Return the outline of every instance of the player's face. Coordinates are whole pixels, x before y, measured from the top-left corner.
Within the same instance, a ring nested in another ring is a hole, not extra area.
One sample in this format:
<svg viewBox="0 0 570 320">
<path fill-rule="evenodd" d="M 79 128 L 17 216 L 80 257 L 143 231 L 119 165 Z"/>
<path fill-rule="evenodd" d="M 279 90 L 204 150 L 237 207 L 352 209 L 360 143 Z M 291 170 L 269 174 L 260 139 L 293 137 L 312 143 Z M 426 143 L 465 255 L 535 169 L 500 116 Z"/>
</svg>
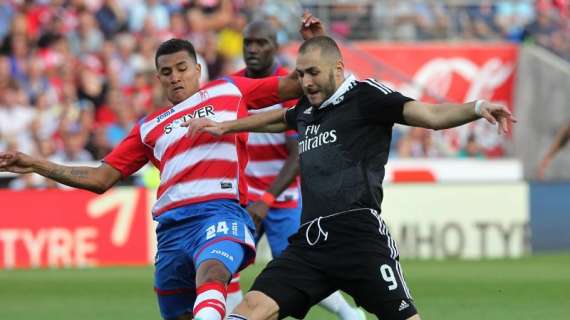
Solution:
<svg viewBox="0 0 570 320">
<path fill-rule="evenodd" d="M 255 74 L 262 74 L 270 72 L 274 61 L 274 56 L 277 50 L 277 46 L 271 39 L 270 35 L 263 30 L 258 30 L 252 29 L 247 31 L 244 33 L 243 48 L 243 54 L 245 63 L 249 71 Z"/>
<path fill-rule="evenodd" d="M 173 53 L 159 56 L 157 60 L 158 72 L 157 76 L 166 95 L 168 100 L 174 104 L 177 104 L 188 98 L 199 90 L 200 65 L 195 62 L 185 50 Z"/>
<path fill-rule="evenodd" d="M 315 106 L 319 105 L 331 96 L 333 95 L 337 87 L 335 79 L 335 73 L 336 65 L 321 56 L 320 50 L 311 50 L 298 56 L 296 70 L 298 77 L 304 93 L 307 97 L 311 105 Z"/>
</svg>

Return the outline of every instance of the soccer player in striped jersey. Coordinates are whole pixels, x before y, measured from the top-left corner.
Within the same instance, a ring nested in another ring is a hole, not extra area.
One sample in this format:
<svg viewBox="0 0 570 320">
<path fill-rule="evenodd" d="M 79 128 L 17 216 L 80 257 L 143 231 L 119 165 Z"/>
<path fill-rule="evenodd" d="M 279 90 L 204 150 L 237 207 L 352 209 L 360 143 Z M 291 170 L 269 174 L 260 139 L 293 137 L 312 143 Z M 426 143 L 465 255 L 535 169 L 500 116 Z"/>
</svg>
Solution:
<svg viewBox="0 0 570 320">
<path fill-rule="evenodd" d="M 302 319 L 312 305 L 339 289 L 351 294 L 356 303 L 382 320 L 420 320 L 419 316 L 404 278 L 397 247 L 380 215 L 383 196 L 382 182 L 388 157 L 392 130 L 395 123 L 434 129 L 452 128 L 481 118 L 498 125 L 500 132 L 507 132 L 509 121 L 515 121 L 507 107 L 482 100 L 460 104 L 453 103 L 431 104 L 415 101 L 373 79 L 359 81 L 352 75 L 346 76 L 341 52 L 333 39 L 323 36 L 310 39 L 301 45 L 296 64 L 296 69 L 305 94 L 294 107 L 287 110 L 273 110 L 233 121 L 215 122 L 208 119 L 188 120 L 189 135 L 207 131 L 216 136 L 243 131 L 278 132 L 295 128 L 299 135 L 299 147 L 303 208 L 300 228 L 290 239 L 290 243 L 283 253 L 268 264 L 258 277 L 240 305 L 229 315 L 228 320 L 257 320 L 280 319 L 290 316 Z"/>
<path fill-rule="evenodd" d="M 157 78 L 172 105 L 147 116 L 137 123 L 127 137 L 107 156 L 99 167 L 69 166 L 57 164 L 18 152 L 0 153 L 0 171 L 19 173 L 36 173 L 67 185 L 99 193 L 105 192 L 121 179 L 134 173 L 149 161 L 160 170 L 161 180 L 152 216 L 157 222 L 158 250 L 155 263 L 155 287 L 162 317 L 168 319 L 222 320 L 225 315 L 226 286 L 232 275 L 248 265 L 255 256 L 253 221 L 241 205 L 247 205 L 247 191 L 244 171 L 247 158 L 245 151 L 247 134 L 238 134 L 215 138 L 205 134 L 189 138 L 181 124 L 192 118 L 208 118 L 218 121 L 233 120 L 247 115 L 248 109 L 264 107 L 300 96 L 302 91 L 295 76 L 254 79 L 227 77 L 199 87 L 200 66 L 196 61 L 196 55 L 192 43 L 179 39 L 171 39 L 161 44 L 156 53 Z M 306 38 L 323 33 L 321 24 L 309 15 L 302 20 L 301 34 Z"/>
<path fill-rule="evenodd" d="M 246 208 L 257 224 L 256 243 L 263 234 L 266 235 L 273 257 L 278 257 L 287 246 L 288 238 L 297 231 L 300 224 L 301 209 L 299 199 L 298 171 L 299 173 L 297 132 L 293 129 L 278 133 L 250 133 L 247 145 L 248 149 L 249 161 L 246 170 L 250 205 Z M 243 33 L 243 54 L 246 67 L 233 75 L 259 79 L 277 75 L 282 76 L 287 75 L 288 71 L 280 65 L 276 58 L 278 47 L 276 31 L 269 22 L 261 20 L 252 22 L 245 27 Z M 329 311 L 338 315 L 339 319 L 347 320 L 366 319 L 361 309 L 351 307 L 338 291 L 322 301 L 320 305 Z M 227 309 L 231 311 L 241 301 L 243 297 L 239 283 L 239 275 L 235 275 L 228 288 Z M 250 114 L 279 109 L 287 109 L 295 105 L 296 100 L 291 100 L 270 107 L 254 110 L 250 110 Z"/>
</svg>

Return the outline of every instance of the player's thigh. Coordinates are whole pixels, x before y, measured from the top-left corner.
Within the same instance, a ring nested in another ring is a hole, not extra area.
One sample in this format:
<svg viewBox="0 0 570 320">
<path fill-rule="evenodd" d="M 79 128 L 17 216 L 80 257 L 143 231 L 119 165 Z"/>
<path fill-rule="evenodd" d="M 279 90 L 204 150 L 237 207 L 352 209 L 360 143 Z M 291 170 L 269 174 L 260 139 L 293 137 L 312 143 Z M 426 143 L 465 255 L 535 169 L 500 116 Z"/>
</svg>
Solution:
<svg viewBox="0 0 570 320">
<path fill-rule="evenodd" d="M 355 265 L 351 274 L 340 282 L 339 287 L 352 296 L 357 304 L 382 319 L 393 320 L 400 320 L 407 319 L 417 313 L 411 294 L 403 275 L 403 271 L 399 261 L 389 256 L 378 255 L 354 258 Z"/>
<path fill-rule="evenodd" d="M 220 262 L 232 273 L 238 272 L 253 262 L 255 255 L 255 246 L 253 238 L 253 230 L 241 219 L 232 215 L 225 215 L 222 213 L 204 221 L 200 229 L 195 236 L 196 240 L 188 251 L 197 267 L 204 261 L 210 259 L 216 260 Z"/>
<path fill-rule="evenodd" d="M 258 291 L 266 295 L 276 302 L 279 307 L 279 317 L 280 319 L 290 316 L 300 319 L 304 318 L 310 307 L 314 305 L 331 294 L 336 290 L 331 283 L 322 270 L 318 269 L 318 262 L 316 263 L 306 256 L 303 249 L 293 248 L 291 246 L 284 250 L 282 255 L 271 261 L 255 280 L 250 291 Z"/>
<path fill-rule="evenodd" d="M 183 250 L 166 250 L 159 246 L 155 263 L 155 281 L 154 285 L 161 314 L 164 319 L 175 319 L 185 314 L 191 314 L 196 296 L 195 293 L 195 269 L 192 261 L 188 257 L 187 253 Z"/>
<path fill-rule="evenodd" d="M 274 257 L 280 256 L 283 251 L 289 244 L 288 238 L 292 235 L 297 232 L 300 224 L 300 218 L 301 212 L 300 208 L 286 208 L 280 209 L 276 208 L 272 208 L 263 223 L 263 228 L 268 240 L 272 253 Z"/>
</svg>

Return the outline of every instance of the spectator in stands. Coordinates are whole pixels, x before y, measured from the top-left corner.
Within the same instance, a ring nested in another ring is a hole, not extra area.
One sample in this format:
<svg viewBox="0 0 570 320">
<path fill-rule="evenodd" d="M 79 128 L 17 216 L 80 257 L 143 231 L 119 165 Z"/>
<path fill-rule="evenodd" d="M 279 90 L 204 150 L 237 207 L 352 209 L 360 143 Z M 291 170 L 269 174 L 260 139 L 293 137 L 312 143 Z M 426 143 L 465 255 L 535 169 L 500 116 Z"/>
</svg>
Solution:
<svg viewBox="0 0 570 320">
<path fill-rule="evenodd" d="M 126 31 L 127 25 L 127 19 L 126 14 L 116 0 L 104 0 L 103 3 L 99 9 L 95 14 L 95 17 L 98 23 L 99 27 L 107 39 L 113 38 L 116 34 L 122 31 Z"/>
<path fill-rule="evenodd" d="M 494 5 L 490 0 L 483 0 L 480 4 L 469 11 L 470 20 L 473 26 L 473 32 L 476 39 L 483 40 L 497 40 L 499 37 L 498 31 L 499 29 L 495 22 L 496 18 L 496 13 Z"/>
<path fill-rule="evenodd" d="M 463 158 L 485 158 L 485 151 L 484 149 L 477 141 L 475 134 L 470 134 L 467 139 L 467 140 L 466 144 L 462 147 L 458 154 L 458 157 Z"/>
<path fill-rule="evenodd" d="M 138 32 L 142 30 L 145 20 L 149 19 L 152 24 L 159 30 L 163 30 L 167 29 L 170 23 L 170 18 L 167 7 L 159 0 L 146 0 L 142 1 L 134 2 L 130 8 L 128 19 L 129 31 Z"/>
<path fill-rule="evenodd" d="M 32 153 L 36 150 L 32 135 L 32 123 L 35 117 L 36 113 L 35 109 L 30 105 L 26 94 L 14 80 L 10 85 L 1 92 L 0 97 L 0 140 L 13 139 L 19 150 L 25 150 Z"/>
<path fill-rule="evenodd" d="M 78 27 L 68 35 L 68 39 L 72 53 L 77 56 L 80 56 L 84 54 L 89 54 L 96 53 L 101 47 L 105 37 L 98 27 L 97 23 L 92 13 L 85 9 L 83 9 L 78 14 Z"/>
<path fill-rule="evenodd" d="M 416 3 L 415 7 L 416 15 L 416 31 L 420 40 L 427 40 L 442 39 L 447 36 L 450 23 L 448 13 L 441 1 L 435 0 L 430 0 Z"/>
<path fill-rule="evenodd" d="M 409 128 L 407 134 L 399 140 L 398 147 L 398 156 L 404 158 L 418 158 L 441 157 L 446 155 L 438 144 L 435 143 L 433 137 L 427 129 L 416 127 Z"/>
<path fill-rule="evenodd" d="M 78 131 L 73 131 L 71 130 L 64 133 L 62 138 L 63 146 L 62 148 L 56 151 L 54 155 L 49 160 L 59 163 L 86 162 L 94 160 L 89 152 L 85 149 L 86 143 L 86 137 L 84 132 Z"/>
</svg>

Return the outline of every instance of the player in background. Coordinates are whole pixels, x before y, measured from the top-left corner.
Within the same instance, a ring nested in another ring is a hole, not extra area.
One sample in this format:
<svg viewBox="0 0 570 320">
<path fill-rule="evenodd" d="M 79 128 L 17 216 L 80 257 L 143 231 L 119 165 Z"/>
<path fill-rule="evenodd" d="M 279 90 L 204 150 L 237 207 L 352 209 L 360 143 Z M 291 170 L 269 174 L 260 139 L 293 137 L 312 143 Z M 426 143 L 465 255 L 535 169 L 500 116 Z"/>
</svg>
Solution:
<svg viewBox="0 0 570 320">
<path fill-rule="evenodd" d="M 102 194 L 121 179 L 134 173 L 149 161 L 161 171 L 161 181 L 157 193 L 157 201 L 153 209 L 153 217 L 158 223 L 157 231 L 158 249 L 155 264 L 155 288 L 162 317 L 168 319 L 222 320 L 226 312 L 226 286 L 232 275 L 249 264 L 255 256 L 255 247 L 253 238 L 254 226 L 249 214 L 241 207 L 247 203 L 247 192 L 244 174 L 246 158 L 245 147 L 247 135 L 239 134 L 216 138 L 206 135 L 189 138 L 181 124 L 191 118 L 208 118 L 219 121 L 235 119 L 247 115 L 247 109 L 268 106 L 300 96 L 302 92 L 294 73 L 287 77 L 273 77 L 260 80 L 230 77 L 210 82 L 200 89 L 199 85 L 200 69 L 192 44 L 186 40 L 172 39 L 160 44 L 155 57 L 157 76 L 168 99 L 173 104 L 149 115 L 137 123 L 129 134 L 103 161 L 99 167 L 72 166 L 60 165 L 19 152 L 0 153 L 0 172 L 4 171 L 23 174 L 36 173 L 66 185 Z M 301 29 L 304 39 L 321 32 L 320 25 L 310 16 L 304 16 Z"/>
<path fill-rule="evenodd" d="M 191 136 L 199 132 L 207 132 L 216 136 L 234 132 L 250 131 L 263 132 L 278 132 L 295 128 L 299 134 L 299 149 L 303 207 L 301 226 L 281 256 L 270 262 L 257 278 L 244 300 L 229 316 L 227 320 L 245 320 L 280 319 L 291 316 L 302 320 L 310 307 L 339 288 L 354 297 L 356 303 L 383 320 L 420 319 L 403 275 L 397 247 L 380 215 L 383 196 L 382 182 L 388 157 L 393 125 L 397 123 L 433 129 L 445 129 L 461 125 L 483 117 L 493 124 L 498 124 L 500 132 L 507 132 L 509 121 L 516 121 L 506 107 L 482 100 L 461 104 L 432 104 L 415 101 L 372 79 L 360 81 L 351 75 L 345 75 L 344 63 L 339 47 L 332 38 L 321 36 L 307 40 L 300 47 L 296 64 L 296 70 L 305 94 L 293 108 L 261 113 L 234 121 L 216 122 L 206 119 L 191 120 L 185 123 Z"/>
<path fill-rule="evenodd" d="M 549 148 L 549 149 L 541 161 L 538 168 L 537 177 L 542 180 L 545 176 L 547 170 L 555 156 L 559 153 L 562 148 L 567 144 L 570 139 L 570 120 L 567 124 L 562 126 L 558 131 L 556 135 L 555 139 Z"/>
<path fill-rule="evenodd" d="M 289 237 L 296 232 L 300 224 L 299 181 L 298 147 L 297 132 L 291 129 L 281 133 L 250 133 L 248 140 L 248 150 L 249 160 L 246 170 L 246 176 L 248 183 L 248 192 L 250 204 L 247 209 L 257 226 L 256 242 L 265 233 L 273 256 L 278 258 L 287 246 Z M 278 47 L 276 31 L 268 21 L 253 21 L 245 27 L 243 33 L 243 55 L 246 67 L 233 75 L 257 79 L 273 76 L 286 76 L 289 72 L 279 64 L 276 58 Z M 340 319 L 346 320 L 365 319 L 363 311 L 348 304 L 338 291 L 321 301 L 320 305 L 329 311 L 337 314 Z M 234 276 L 228 288 L 227 307 L 230 311 L 242 301 L 243 295 L 240 287 L 239 274 Z M 269 107 L 256 110 L 250 110 L 250 114 L 279 109 L 287 109 L 295 105 L 296 99 Z"/>
</svg>

